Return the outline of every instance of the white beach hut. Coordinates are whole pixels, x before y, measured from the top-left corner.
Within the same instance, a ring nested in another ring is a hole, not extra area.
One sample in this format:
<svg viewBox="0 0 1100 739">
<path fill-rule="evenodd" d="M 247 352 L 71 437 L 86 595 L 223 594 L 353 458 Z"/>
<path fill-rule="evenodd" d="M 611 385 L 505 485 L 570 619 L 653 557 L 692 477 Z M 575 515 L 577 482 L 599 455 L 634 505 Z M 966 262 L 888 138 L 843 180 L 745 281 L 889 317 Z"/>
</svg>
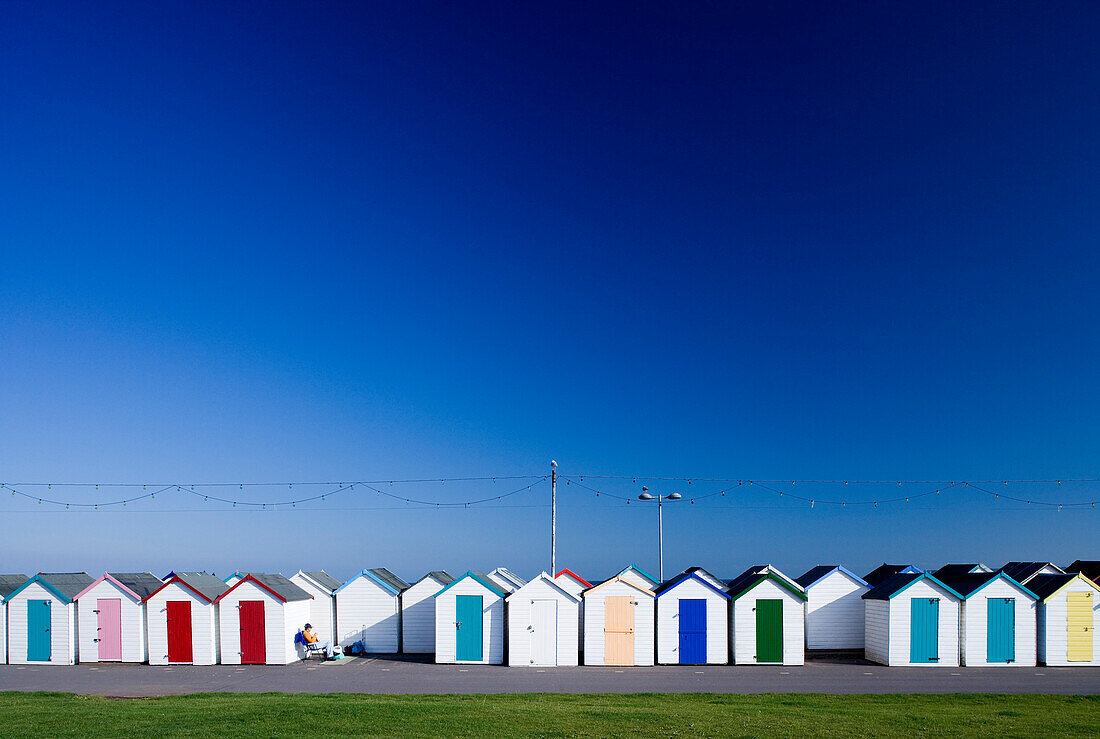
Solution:
<svg viewBox="0 0 1100 739">
<path fill-rule="evenodd" d="M 6 603 L 8 596 L 29 579 L 26 575 L 15 574 L 0 575 L 0 664 L 5 664 L 7 660 L 7 607 Z"/>
<path fill-rule="evenodd" d="M 7 599 L 8 641 L 8 663 L 13 664 L 38 664 L 71 665 L 76 663 L 78 656 L 76 634 L 77 624 L 74 597 L 94 580 L 86 573 L 39 573 L 11 592 Z"/>
<path fill-rule="evenodd" d="M 215 599 L 215 603 L 218 607 L 219 651 L 222 664 L 289 664 L 303 657 L 295 643 L 295 636 L 310 618 L 311 595 L 280 574 L 250 573 Z"/>
<path fill-rule="evenodd" d="M 888 578 L 862 596 L 865 604 L 865 659 L 889 666 L 959 666 L 960 656 L 959 625 L 961 594 L 928 573 L 901 573 Z"/>
<path fill-rule="evenodd" d="M 340 647 L 350 647 L 354 650 L 357 642 L 365 653 L 397 653 L 400 649 L 400 595 L 410 586 L 385 568 L 365 569 L 338 588 L 335 594 L 338 643 Z"/>
<path fill-rule="evenodd" d="M 864 650 L 864 617 L 865 607 L 861 596 L 871 589 L 866 581 L 841 565 L 820 565 L 810 569 L 794 581 L 806 591 L 806 649 L 811 650 Z"/>
<path fill-rule="evenodd" d="M 498 567 L 487 574 L 488 578 L 501 589 L 508 593 L 513 592 L 528 582 L 504 567 Z"/>
<path fill-rule="evenodd" d="M 182 664 L 210 665 L 218 663 L 218 606 L 214 600 L 228 589 L 224 582 L 215 576 L 200 572 L 178 572 L 171 575 L 164 584 L 145 599 L 146 610 L 149 662 L 153 665 Z"/>
<path fill-rule="evenodd" d="M 1033 592 L 1002 572 L 963 574 L 946 583 L 962 596 L 960 623 L 960 647 L 963 666 L 1007 666 L 1034 667 L 1036 663 L 1037 598 Z"/>
<path fill-rule="evenodd" d="M 79 660 L 82 664 L 108 661 L 140 663 L 148 660 L 145 599 L 164 584 L 160 579 L 148 572 L 140 573 L 106 573 L 76 595 L 78 647 Z"/>
<path fill-rule="evenodd" d="M 807 597 L 802 587 L 771 565 L 753 566 L 730 582 L 727 592 L 731 596 L 730 629 L 733 659 L 734 664 L 766 664 L 803 665 L 805 657 L 805 604 Z"/>
<path fill-rule="evenodd" d="M 444 571 L 431 571 L 411 585 L 401 595 L 401 652 L 406 653 L 429 654 L 435 652 L 435 618 L 436 608 L 434 595 L 454 581 L 454 577 Z"/>
<path fill-rule="evenodd" d="M 578 622 L 578 648 L 581 653 L 584 648 L 583 640 L 584 632 L 584 611 L 583 592 L 594 585 L 569 569 L 562 569 L 553 577 L 557 583 L 569 592 L 577 596 L 580 600 Z"/>
<path fill-rule="evenodd" d="M 324 571 L 299 571 L 290 577 L 290 581 L 312 596 L 309 609 L 309 621 L 320 642 L 328 641 L 336 646 L 335 601 L 335 591 L 341 586 L 341 582 Z"/>
<path fill-rule="evenodd" d="M 635 564 L 631 564 L 619 572 L 611 579 L 618 578 L 624 579 L 644 589 L 652 590 L 661 584 L 658 580 Z"/>
<path fill-rule="evenodd" d="M 505 626 L 504 597 L 508 594 L 484 574 L 468 571 L 435 594 L 435 662 L 440 663 L 465 663 L 502 664 L 504 660 L 504 646 Z"/>
<path fill-rule="evenodd" d="M 1080 573 L 1038 575 L 1026 585 L 1039 599 L 1037 625 L 1037 660 L 1048 666 L 1100 666 L 1100 587 Z"/>
<path fill-rule="evenodd" d="M 654 664 L 655 628 L 654 591 L 638 584 L 633 578 L 617 576 L 583 592 L 585 618 L 584 631 L 584 664 L 594 666 L 645 666 Z"/>
<path fill-rule="evenodd" d="M 727 664 L 729 659 L 728 640 L 728 623 L 730 596 L 725 590 L 725 583 L 702 568 L 694 567 L 681 573 L 655 589 L 656 603 L 656 659 L 659 664 Z"/>
<path fill-rule="evenodd" d="M 513 666 L 577 666 L 579 658 L 578 631 L 580 596 L 569 591 L 547 573 L 543 572 L 505 598 L 508 635 L 508 665 Z"/>
</svg>

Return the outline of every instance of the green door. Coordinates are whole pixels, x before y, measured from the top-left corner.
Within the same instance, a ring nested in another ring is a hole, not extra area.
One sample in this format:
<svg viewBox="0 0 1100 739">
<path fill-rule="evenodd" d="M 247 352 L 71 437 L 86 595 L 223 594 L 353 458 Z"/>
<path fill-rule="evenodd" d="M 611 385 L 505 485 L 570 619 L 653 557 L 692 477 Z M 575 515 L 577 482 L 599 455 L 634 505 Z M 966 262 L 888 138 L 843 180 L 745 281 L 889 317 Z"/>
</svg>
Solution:
<svg viewBox="0 0 1100 739">
<path fill-rule="evenodd" d="M 457 595 L 456 600 L 456 661 L 483 661 L 483 596 Z"/>
<path fill-rule="evenodd" d="M 929 663 L 938 661 L 938 642 L 939 598 L 912 598 L 911 603 L 911 663 Z"/>
<path fill-rule="evenodd" d="M 27 600 L 27 661 L 50 661 L 52 656 L 51 641 L 51 600 Z"/>
<path fill-rule="evenodd" d="M 987 603 L 987 662 L 1010 663 L 1015 660 L 1015 598 L 988 598 Z"/>
<path fill-rule="evenodd" d="M 756 662 L 761 663 L 781 663 L 783 659 L 783 601 L 779 599 L 762 599 L 756 601 Z"/>
</svg>

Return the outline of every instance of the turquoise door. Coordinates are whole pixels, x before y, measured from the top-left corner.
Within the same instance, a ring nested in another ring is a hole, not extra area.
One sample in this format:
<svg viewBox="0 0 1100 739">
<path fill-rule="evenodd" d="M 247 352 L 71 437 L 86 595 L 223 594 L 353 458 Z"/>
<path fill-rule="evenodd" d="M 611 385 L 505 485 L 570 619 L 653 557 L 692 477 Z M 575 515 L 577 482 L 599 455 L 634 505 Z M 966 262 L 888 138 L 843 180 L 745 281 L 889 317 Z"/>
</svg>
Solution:
<svg viewBox="0 0 1100 739">
<path fill-rule="evenodd" d="M 456 600 L 456 661 L 483 661 L 483 596 L 457 595 Z"/>
<path fill-rule="evenodd" d="M 1015 658 L 1015 600 L 1011 598 L 989 598 L 987 602 L 987 661 L 991 663 L 995 662 L 1008 663 L 1013 662 Z"/>
<path fill-rule="evenodd" d="M 51 600 L 27 600 L 27 661 L 49 661 L 52 655 L 51 644 Z"/>
<path fill-rule="evenodd" d="M 938 661 L 938 632 L 939 598 L 912 598 L 911 603 L 911 663 L 929 663 Z"/>
</svg>

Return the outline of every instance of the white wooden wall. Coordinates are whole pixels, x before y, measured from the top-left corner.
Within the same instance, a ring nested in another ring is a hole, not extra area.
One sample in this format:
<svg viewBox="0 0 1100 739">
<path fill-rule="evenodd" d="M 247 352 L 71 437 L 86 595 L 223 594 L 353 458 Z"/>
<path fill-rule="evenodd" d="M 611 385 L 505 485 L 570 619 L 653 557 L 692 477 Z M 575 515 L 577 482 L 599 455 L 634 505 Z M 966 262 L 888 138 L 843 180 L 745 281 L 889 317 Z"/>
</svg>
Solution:
<svg viewBox="0 0 1100 739">
<path fill-rule="evenodd" d="M 309 613 L 308 622 L 312 624 L 315 633 L 321 642 L 329 641 L 335 645 L 336 628 L 335 623 L 335 600 L 331 592 L 319 586 L 310 579 L 300 573 L 296 573 L 290 580 L 308 593 L 313 596 L 313 600 L 309 602 Z"/>
<path fill-rule="evenodd" d="M 5 602 L 0 602 L 0 664 L 7 664 L 7 606 Z"/>
<path fill-rule="evenodd" d="M 1043 624 L 1038 651 L 1039 660 L 1044 664 L 1050 666 L 1100 666 L 1100 593 L 1079 579 L 1074 579 L 1063 591 L 1039 606 L 1040 620 Z M 1093 652 L 1093 660 L 1089 662 L 1079 661 L 1070 662 L 1067 657 L 1067 592 L 1089 592 L 1093 592 L 1093 632 L 1094 637 Z"/>
<path fill-rule="evenodd" d="M 75 664 L 77 659 L 75 606 L 71 603 L 66 604 L 39 583 L 34 582 L 8 601 L 8 664 L 28 665 L 65 664 L 70 665 Z M 51 600 L 51 659 L 47 661 L 27 661 L 27 604 L 28 600 Z"/>
<path fill-rule="evenodd" d="M 889 601 L 873 599 L 875 600 L 864 600 L 865 630 L 865 659 L 881 664 L 887 664 L 889 660 L 889 616 L 890 612 Z"/>
<path fill-rule="evenodd" d="M 649 590 L 652 590 L 656 585 L 633 569 L 629 569 L 618 576 L 623 579 L 635 584 L 642 588 Z"/>
<path fill-rule="evenodd" d="M 807 590 L 806 615 L 806 640 L 808 649 L 863 649 L 865 636 L 864 616 L 865 610 L 862 595 L 870 589 L 838 569 L 830 573 Z"/>
<path fill-rule="evenodd" d="M 222 664 L 241 664 L 239 605 L 240 601 L 262 601 L 264 605 L 266 664 L 288 664 L 301 658 L 293 638 L 309 618 L 309 601 L 296 601 L 285 603 L 251 581 L 246 581 L 219 601 L 220 615 L 219 624 Z"/>
<path fill-rule="evenodd" d="M 503 574 L 492 572 L 487 574 L 488 579 L 500 588 L 500 589 L 509 594 L 515 591 L 517 587 L 515 583 L 502 575 Z"/>
<path fill-rule="evenodd" d="M 445 593 L 434 599 L 435 603 L 435 623 L 436 663 L 456 663 L 456 595 L 483 595 L 483 657 L 482 664 L 502 664 L 504 660 L 504 603 L 503 598 L 489 590 L 472 578 L 464 578 L 451 586 Z"/>
<path fill-rule="evenodd" d="M 960 662 L 959 635 L 960 609 L 958 599 L 926 580 L 920 580 L 889 601 L 889 650 L 888 665 L 943 667 L 958 667 Z M 930 663 L 914 663 L 910 662 L 911 628 L 911 602 L 912 598 L 939 598 L 938 647 L 939 661 Z"/>
<path fill-rule="evenodd" d="M 966 666 L 1011 666 L 1024 667 L 1036 665 L 1036 638 L 1037 608 L 1034 599 L 1002 579 L 997 579 L 974 594 L 962 603 L 960 620 L 962 664 Z M 1015 598 L 1015 661 L 1010 663 L 998 662 L 987 662 L 987 638 L 988 606 L 986 601 L 990 598 Z"/>
<path fill-rule="evenodd" d="M 584 647 L 583 636 L 584 638 L 584 604 L 582 596 L 585 587 L 567 574 L 564 573 L 559 577 L 554 578 L 555 582 L 564 589 L 580 599 L 578 615 L 578 645 L 579 651 L 583 651 Z"/>
<path fill-rule="evenodd" d="M 339 646 L 344 647 L 364 639 L 367 653 L 397 653 L 400 630 L 400 613 L 398 605 L 399 598 L 383 588 L 371 579 L 361 574 L 341 589 L 336 595 L 336 619 Z"/>
<path fill-rule="evenodd" d="M 644 593 L 622 582 L 613 582 L 593 591 L 588 591 L 584 598 L 585 613 L 584 636 L 585 651 L 584 656 L 584 665 L 604 666 L 605 652 L 605 598 L 611 596 L 630 596 L 637 604 L 634 610 L 634 634 L 635 666 L 650 666 L 654 664 L 655 654 L 655 615 L 654 596 L 650 593 Z"/>
<path fill-rule="evenodd" d="M 729 599 L 723 597 L 695 579 L 689 578 L 656 598 L 657 662 L 661 664 L 679 664 L 679 599 L 706 599 L 706 626 L 707 664 L 728 664 L 728 633 Z"/>
<path fill-rule="evenodd" d="M 216 606 L 199 598 L 176 581 L 165 587 L 146 602 L 147 633 L 149 645 L 149 663 L 155 665 L 167 665 L 167 601 L 191 601 L 193 665 L 216 665 L 218 652 L 217 622 L 218 610 Z"/>
<path fill-rule="evenodd" d="M 804 602 L 772 579 L 766 579 L 733 602 L 731 607 L 730 628 L 734 664 L 756 664 L 756 599 L 780 599 L 783 603 L 783 665 L 804 665 L 805 646 L 805 615 Z"/>
<path fill-rule="evenodd" d="M 401 598 L 402 647 L 403 653 L 435 653 L 435 618 L 436 606 L 434 596 L 445 586 L 429 576 L 403 592 Z"/>
<path fill-rule="evenodd" d="M 531 666 L 531 637 L 528 628 L 531 624 L 532 600 L 554 600 L 557 604 L 556 666 L 577 666 L 579 659 L 578 630 L 579 606 L 578 602 L 562 594 L 540 577 L 516 590 L 506 602 L 508 637 L 508 665 L 513 666 Z"/>
<path fill-rule="evenodd" d="M 98 628 L 97 599 L 119 599 L 121 603 L 121 630 L 122 662 L 142 663 L 147 659 L 147 653 L 145 639 L 145 610 L 143 604 L 108 580 L 103 580 L 76 601 L 79 660 L 83 663 L 99 662 Z"/>
</svg>

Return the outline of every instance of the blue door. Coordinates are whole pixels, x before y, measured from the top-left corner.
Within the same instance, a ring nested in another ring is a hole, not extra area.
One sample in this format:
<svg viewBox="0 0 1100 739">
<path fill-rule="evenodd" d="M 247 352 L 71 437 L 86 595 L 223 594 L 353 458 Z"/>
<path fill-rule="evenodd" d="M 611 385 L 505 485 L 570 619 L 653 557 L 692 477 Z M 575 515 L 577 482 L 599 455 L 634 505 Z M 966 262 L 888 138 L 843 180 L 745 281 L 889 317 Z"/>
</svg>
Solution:
<svg viewBox="0 0 1100 739">
<path fill-rule="evenodd" d="M 995 662 L 1008 663 L 1013 662 L 1015 658 L 1015 600 L 1011 598 L 988 598 L 987 603 L 987 661 L 991 663 Z"/>
<path fill-rule="evenodd" d="M 939 598 L 912 598 L 911 603 L 911 663 L 929 663 L 938 661 L 938 632 Z"/>
<path fill-rule="evenodd" d="M 702 599 L 680 599 L 678 616 L 679 626 L 679 663 L 684 664 L 705 664 L 707 660 L 706 633 L 706 601 Z"/>
<path fill-rule="evenodd" d="M 483 596 L 457 595 L 456 600 L 456 661 L 483 661 Z"/>
<path fill-rule="evenodd" d="M 27 600 L 27 661 L 49 661 L 52 655 L 51 644 L 51 600 Z"/>
</svg>

